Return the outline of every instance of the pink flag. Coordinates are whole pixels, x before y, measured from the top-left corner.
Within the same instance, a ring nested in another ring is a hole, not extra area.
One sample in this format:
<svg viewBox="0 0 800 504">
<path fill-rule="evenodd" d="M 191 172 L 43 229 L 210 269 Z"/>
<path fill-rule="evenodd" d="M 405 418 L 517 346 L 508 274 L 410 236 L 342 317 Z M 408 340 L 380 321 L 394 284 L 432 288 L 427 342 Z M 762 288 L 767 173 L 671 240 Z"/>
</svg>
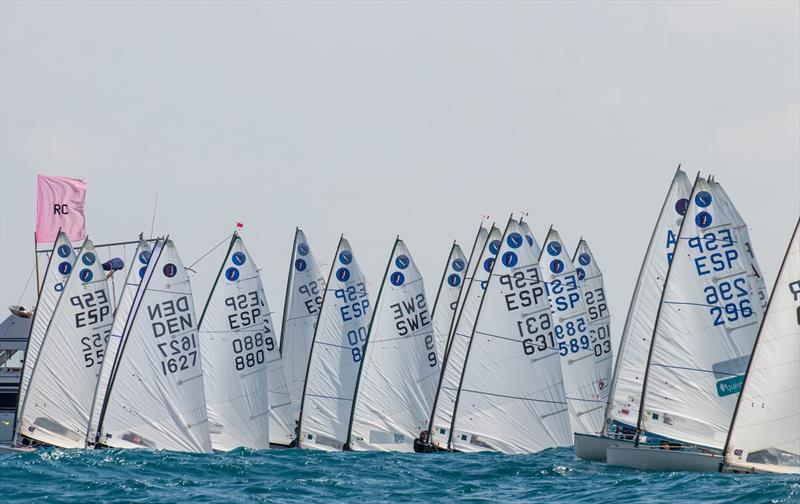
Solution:
<svg viewBox="0 0 800 504">
<path fill-rule="evenodd" d="M 83 180 L 64 177 L 38 175 L 36 235 L 37 243 L 54 243 L 59 229 L 65 232 L 69 240 L 75 242 L 85 239 L 85 221 L 84 210 L 86 186 Z"/>
</svg>

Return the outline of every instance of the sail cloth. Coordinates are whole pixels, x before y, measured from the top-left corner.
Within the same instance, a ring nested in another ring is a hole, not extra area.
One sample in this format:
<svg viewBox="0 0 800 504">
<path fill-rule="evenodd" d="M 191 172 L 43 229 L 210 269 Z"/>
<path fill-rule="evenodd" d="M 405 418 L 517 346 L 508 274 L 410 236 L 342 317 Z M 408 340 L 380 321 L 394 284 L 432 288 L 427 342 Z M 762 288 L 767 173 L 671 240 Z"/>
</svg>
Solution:
<svg viewBox="0 0 800 504">
<path fill-rule="evenodd" d="M 348 241 L 341 237 L 332 264 L 311 351 L 300 418 L 300 435 L 298 442 L 299 447 L 331 451 L 344 449 L 347 440 L 356 381 L 363 360 L 371 309 L 366 283 Z"/>
<path fill-rule="evenodd" d="M 672 255 L 681 223 L 688 207 L 692 184 L 685 173 L 679 167 L 673 178 L 652 233 L 637 280 L 618 349 L 618 355 L 611 387 L 611 400 L 605 428 L 607 433 L 611 423 L 618 423 L 631 427 L 637 426 L 644 378 L 655 322 L 668 268 Z"/>
<path fill-rule="evenodd" d="M 72 245 L 64 232 L 59 232 L 55 241 L 53 250 L 50 254 L 30 329 L 19 389 L 17 407 L 15 418 L 16 427 L 13 432 L 16 439 L 19 429 L 19 421 L 21 417 L 21 408 L 27 395 L 27 391 L 33 369 L 37 361 L 42 344 L 56 306 L 62 294 L 66 281 L 74 267 L 76 256 Z"/>
<path fill-rule="evenodd" d="M 145 448 L 191 452 L 208 452 L 212 449 L 206 412 L 202 364 L 197 333 L 197 323 L 189 278 L 172 240 L 156 242 L 131 310 L 131 317 L 122 337 L 117 366 L 110 379 L 107 396 L 99 418 L 100 444 L 120 448 Z"/>
<path fill-rule="evenodd" d="M 561 238 L 556 230 L 551 228 L 541 253 L 539 266 L 545 280 L 553 318 L 554 345 L 560 353 L 566 399 L 569 407 L 571 428 L 574 433 L 596 434 L 602 431 L 609 390 L 608 385 L 611 379 L 612 353 L 610 337 L 604 340 L 598 336 L 592 337 L 589 332 L 589 316 L 578 273 L 569 256 Z"/>
<path fill-rule="evenodd" d="M 269 406 L 267 357 L 269 350 L 275 350 L 277 345 L 269 319 L 269 314 L 258 269 L 240 237 L 234 234 L 199 323 L 199 344 L 202 357 L 206 402 L 212 446 L 215 451 L 227 451 L 240 447 L 255 449 L 269 449 Z"/>
<path fill-rule="evenodd" d="M 717 187 L 698 176 L 691 196 L 688 209 L 681 227 L 660 305 L 643 393 L 640 429 L 647 433 L 709 448 L 722 449 L 744 377 L 762 314 L 762 310 L 750 278 L 748 254 L 743 243 L 738 243 L 735 231 L 735 218 Z"/>
<path fill-rule="evenodd" d="M 87 444 L 97 443 L 98 423 L 102 407 L 105 401 L 111 376 L 118 363 L 119 354 L 125 329 L 131 317 L 131 311 L 141 280 L 144 276 L 151 254 L 151 247 L 147 241 L 140 239 L 133 257 L 132 264 L 127 275 L 114 316 L 110 334 L 94 395 L 88 430 Z"/>
<path fill-rule="evenodd" d="M 502 232 L 496 227 L 492 226 L 487 238 L 481 246 L 481 253 L 477 254 L 472 277 L 465 280 L 466 293 L 462 302 L 462 307 L 456 321 L 451 343 L 443 364 L 442 375 L 432 415 L 432 427 L 431 436 L 432 442 L 442 447 L 449 447 L 455 401 L 464 366 L 467 350 L 482 297 L 491 268 L 501 244 Z"/>
<path fill-rule="evenodd" d="M 395 243 L 373 312 L 364 356 L 356 387 L 348 446 L 352 450 L 368 450 L 413 452 L 413 443 L 420 431 L 427 430 L 433 400 L 438 382 L 439 369 L 431 317 L 426 299 L 423 279 L 405 243 L 398 238 Z"/>
<path fill-rule="evenodd" d="M 524 227 L 512 219 L 508 225 L 502 245 L 486 289 L 471 341 L 455 410 L 453 448 L 460 451 L 479 451 L 490 450 L 513 454 L 535 452 L 550 447 L 570 445 L 572 437 L 558 352 L 552 340 L 552 321 L 545 287 L 539 271 L 536 250 L 526 242 Z"/>
<path fill-rule="evenodd" d="M 21 411 L 20 431 L 22 435 L 39 442 L 66 448 L 82 448 L 86 446 L 87 431 L 94 393 L 113 319 L 106 278 L 92 242 L 87 238 L 67 280 L 48 327 L 35 364 Z"/>
<path fill-rule="evenodd" d="M 730 431 L 725 453 L 725 463 L 739 469 L 788 473 L 800 473 L 800 438 L 797 433 L 800 422 L 800 219 L 796 226 L 777 278 L 757 340 Z"/>
<path fill-rule="evenodd" d="M 541 253 L 541 249 L 528 223 L 524 221 L 520 221 L 519 225 L 521 229 L 520 231 L 523 235 L 527 243 L 533 251 L 534 256 L 538 259 Z"/>
<path fill-rule="evenodd" d="M 312 341 L 325 289 L 325 277 L 312 251 L 304 232 L 298 228 L 295 234 L 293 250 L 289 270 L 280 341 L 280 347 L 288 389 L 292 406 L 292 433 L 299 420 L 301 403 Z"/>
<path fill-rule="evenodd" d="M 467 266 L 467 261 L 460 246 L 454 242 L 451 248 L 437 294 L 432 313 L 433 327 L 437 361 L 436 368 L 440 370 L 442 362 L 455 316 Z"/>
</svg>

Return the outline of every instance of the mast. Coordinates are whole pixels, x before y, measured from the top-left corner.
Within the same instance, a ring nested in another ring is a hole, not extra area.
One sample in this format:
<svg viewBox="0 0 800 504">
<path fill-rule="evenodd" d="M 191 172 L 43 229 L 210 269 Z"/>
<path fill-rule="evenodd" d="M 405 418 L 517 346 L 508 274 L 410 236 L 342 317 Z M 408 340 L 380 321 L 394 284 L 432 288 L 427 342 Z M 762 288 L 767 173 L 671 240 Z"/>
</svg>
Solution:
<svg viewBox="0 0 800 504">
<path fill-rule="evenodd" d="M 290 264 L 288 270 L 284 302 L 283 312 L 281 320 L 281 329 L 279 345 L 279 353 L 283 358 L 284 339 L 286 327 L 286 321 L 289 308 L 291 283 L 294 273 L 294 263 L 296 259 L 296 250 L 298 245 L 297 242 L 300 229 L 296 227 L 292 251 L 290 258 Z"/>
</svg>

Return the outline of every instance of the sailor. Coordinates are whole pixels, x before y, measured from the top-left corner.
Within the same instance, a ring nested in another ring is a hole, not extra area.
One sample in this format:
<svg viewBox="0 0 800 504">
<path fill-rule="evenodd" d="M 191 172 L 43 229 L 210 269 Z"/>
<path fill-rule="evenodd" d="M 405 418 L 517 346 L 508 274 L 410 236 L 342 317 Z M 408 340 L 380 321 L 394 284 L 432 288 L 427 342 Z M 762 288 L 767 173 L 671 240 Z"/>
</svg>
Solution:
<svg viewBox="0 0 800 504">
<path fill-rule="evenodd" d="M 419 453 L 430 453 L 438 451 L 437 447 L 428 441 L 428 432 L 424 430 L 420 432 L 419 437 L 415 439 L 413 444 L 414 452 Z"/>
</svg>

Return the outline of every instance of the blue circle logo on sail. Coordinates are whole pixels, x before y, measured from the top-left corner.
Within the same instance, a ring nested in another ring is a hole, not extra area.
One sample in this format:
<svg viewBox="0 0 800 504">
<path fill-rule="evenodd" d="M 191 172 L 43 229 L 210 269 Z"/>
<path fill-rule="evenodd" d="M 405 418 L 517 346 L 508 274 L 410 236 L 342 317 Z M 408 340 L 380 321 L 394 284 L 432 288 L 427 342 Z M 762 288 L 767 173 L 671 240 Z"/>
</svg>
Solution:
<svg viewBox="0 0 800 504">
<path fill-rule="evenodd" d="M 711 225 L 713 219 L 710 213 L 705 211 L 701 211 L 696 215 L 695 220 L 697 225 L 701 228 L 705 228 Z"/>
<path fill-rule="evenodd" d="M 559 259 L 555 259 L 550 262 L 550 263 L 549 267 L 552 273 L 558 274 L 564 271 L 564 263 Z"/>
<path fill-rule="evenodd" d="M 481 281 L 480 284 L 481 289 L 484 290 L 487 288 L 488 282 L 489 281 Z"/>
<path fill-rule="evenodd" d="M 689 200 L 686 198 L 681 198 L 676 202 L 675 207 L 676 212 L 680 215 L 685 215 L 688 209 L 689 205 Z"/>
<path fill-rule="evenodd" d="M 174 277 L 177 273 L 177 267 L 176 265 L 172 263 L 167 263 L 163 268 L 163 272 L 166 277 L 170 278 Z"/>
<path fill-rule="evenodd" d="M 149 250 L 145 250 L 141 252 L 140 253 L 138 257 L 139 261 L 139 262 L 146 265 L 149 261 L 151 256 L 151 252 Z"/>
<path fill-rule="evenodd" d="M 240 273 L 238 269 L 234 267 L 230 267 L 226 270 L 225 275 L 226 279 L 230 281 L 236 281 L 239 277 Z"/>
<path fill-rule="evenodd" d="M 696 194 L 695 198 L 695 202 L 698 207 L 704 208 L 710 205 L 712 201 L 712 197 L 710 193 L 706 191 L 701 191 Z"/>
<path fill-rule="evenodd" d="M 295 262 L 295 267 L 298 271 L 302 272 L 306 269 L 307 265 L 306 261 L 304 259 L 298 258 Z"/>
<path fill-rule="evenodd" d="M 305 256 L 309 253 L 309 248 L 307 244 L 303 243 L 300 243 L 297 248 L 298 255 Z"/>
<path fill-rule="evenodd" d="M 453 260 L 452 265 L 453 270 L 457 271 L 458 272 L 462 271 L 465 267 L 465 263 L 462 259 L 458 258 Z"/>
<path fill-rule="evenodd" d="M 578 258 L 578 261 L 581 265 L 586 266 L 590 264 L 591 262 L 591 256 L 587 253 L 581 253 Z"/>
<path fill-rule="evenodd" d="M 403 273 L 398 271 L 397 272 L 393 272 L 390 276 L 390 281 L 393 285 L 398 286 L 402 285 L 404 282 L 405 278 Z"/>
<path fill-rule="evenodd" d="M 534 243 L 534 240 L 532 236 L 528 234 L 525 235 L 526 240 L 528 243 L 528 245 L 532 247 Z"/>
<path fill-rule="evenodd" d="M 494 258 L 487 258 L 484 262 L 483 266 L 486 272 L 491 272 L 492 268 L 494 264 Z"/>
<path fill-rule="evenodd" d="M 63 290 L 64 286 L 62 282 L 57 282 L 59 283 L 55 284 L 54 289 L 56 292 L 60 292 Z"/>
<path fill-rule="evenodd" d="M 232 256 L 232 261 L 235 265 L 239 266 L 243 265 L 246 261 L 246 257 L 244 253 L 240 251 L 236 251 Z"/>
<path fill-rule="evenodd" d="M 562 247 L 560 243 L 556 241 L 552 241 L 547 245 L 547 249 L 548 253 L 552 256 L 557 256 L 561 253 L 562 249 Z"/>
<path fill-rule="evenodd" d="M 352 253 L 348 250 L 343 250 L 339 255 L 339 261 L 343 264 L 347 265 L 351 263 L 353 258 Z"/>
<path fill-rule="evenodd" d="M 341 282 L 346 282 L 350 277 L 350 273 L 348 269 L 343 267 L 340 267 L 336 272 L 336 278 Z"/>
<path fill-rule="evenodd" d="M 501 245 L 501 241 L 499 240 L 493 240 L 489 245 L 489 250 L 492 254 L 496 255 L 499 251 Z"/>
<path fill-rule="evenodd" d="M 396 258 L 395 262 L 396 266 L 401 269 L 406 269 L 409 265 L 410 263 L 410 259 L 405 255 L 400 255 Z"/>
<path fill-rule="evenodd" d="M 58 270 L 60 274 L 64 275 L 68 275 L 72 270 L 72 265 L 68 262 L 64 261 L 66 262 L 61 262 L 58 266 Z"/>
<path fill-rule="evenodd" d="M 510 268 L 516 265 L 518 261 L 518 257 L 515 253 L 511 251 L 507 251 L 502 257 L 502 262 L 506 267 Z"/>
<path fill-rule="evenodd" d="M 144 276 L 147 268 L 147 266 L 142 266 L 139 270 L 138 275 L 139 273 L 139 277 L 143 279 Z"/>
<path fill-rule="evenodd" d="M 95 263 L 96 259 L 96 255 L 91 252 L 86 252 L 82 257 L 82 261 L 86 266 L 90 266 Z"/>
<path fill-rule="evenodd" d="M 447 280 L 448 284 L 452 287 L 456 287 L 460 285 L 461 281 L 461 277 L 457 274 L 453 273 L 448 276 Z"/>
<path fill-rule="evenodd" d="M 510 247 L 515 249 L 520 247 L 523 242 L 523 237 L 519 233 L 513 232 L 508 235 L 508 236 L 506 241 Z"/>
<path fill-rule="evenodd" d="M 65 244 L 63 244 L 58 247 L 57 252 L 59 256 L 63 258 L 67 258 L 70 254 L 71 250 L 71 247 Z"/>
<path fill-rule="evenodd" d="M 585 278 L 586 274 L 584 269 L 580 267 L 579 266 L 576 270 L 577 276 L 579 280 L 583 280 Z"/>
<path fill-rule="evenodd" d="M 79 274 L 79 278 L 85 283 L 91 281 L 93 277 L 93 273 L 90 269 L 86 268 L 81 270 Z"/>
</svg>

